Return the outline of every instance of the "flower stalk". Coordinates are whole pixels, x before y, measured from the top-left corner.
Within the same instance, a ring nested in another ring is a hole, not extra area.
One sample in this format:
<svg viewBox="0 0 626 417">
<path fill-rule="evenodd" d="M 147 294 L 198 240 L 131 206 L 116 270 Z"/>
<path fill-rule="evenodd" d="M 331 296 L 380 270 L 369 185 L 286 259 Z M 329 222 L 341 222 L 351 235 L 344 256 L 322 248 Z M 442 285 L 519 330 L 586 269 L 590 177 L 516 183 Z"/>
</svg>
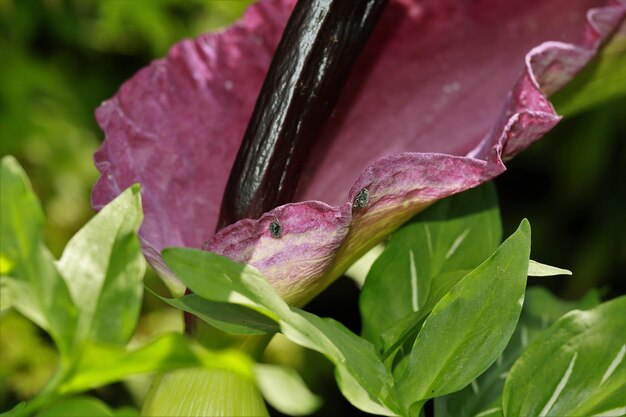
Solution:
<svg viewBox="0 0 626 417">
<path fill-rule="evenodd" d="M 266 211 L 283 204 L 291 202 L 312 148 L 332 112 L 360 52 L 368 39 L 385 8 L 388 0 L 365 0 L 356 2 L 317 0 L 298 1 L 288 22 L 271 64 L 228 180 L 223 199 L 218 224 L 218 230 L 243 218 L 257 218 Z"/>
</svg>

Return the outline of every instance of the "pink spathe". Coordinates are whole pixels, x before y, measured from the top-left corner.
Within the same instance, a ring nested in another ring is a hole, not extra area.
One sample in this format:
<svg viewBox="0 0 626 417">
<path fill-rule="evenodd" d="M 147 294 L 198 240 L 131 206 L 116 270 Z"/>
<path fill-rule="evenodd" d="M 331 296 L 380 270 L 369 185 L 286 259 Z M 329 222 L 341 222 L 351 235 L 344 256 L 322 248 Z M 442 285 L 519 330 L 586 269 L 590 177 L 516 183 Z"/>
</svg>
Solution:
<svg viewBox="0 0 626 417">
<path fill-rule="evenodd" d="M 176 44 L 166 57 L 141 70 L 97 110 L 97 118 L 107 137 L 94 159 L 102 175 L 93 192 L 93 207 L 100 208 L 132 183 L 141 182 L 145 219 L 140 232 L 148 260 L 164 275 L 169 274 L 158 252 L 168 246 L 200 247 L 209 238 L 208 249 L 259 268 L 288 301 L 301 305 L 340 275 L 351 262 L 424 207 L 441 198 L 486 182 L 505 170 L 503 163 L 544 135 L 560 120 L 547 97 L 571 80 L 623 20 L 626 9 L 625 1 L 555 0 L 465 0 L 391 1 L 380 23 L 366 47 L 304 173 L 294 203 L 276 208 L 259 219 L 245 219 L 214 234 L 225 184 L 274 51 L 294 3 L 289 0 L 266 0 L 252 6 L 240 22 L 222 32 L 208 34 Z M 353 207 L 352 201 L 363 188 L 368 190 L 368 201 L 363 208 Z M 283 227 L 280 239 L 271 235 L 268 225 L 276 219 Z"/>
</svg>

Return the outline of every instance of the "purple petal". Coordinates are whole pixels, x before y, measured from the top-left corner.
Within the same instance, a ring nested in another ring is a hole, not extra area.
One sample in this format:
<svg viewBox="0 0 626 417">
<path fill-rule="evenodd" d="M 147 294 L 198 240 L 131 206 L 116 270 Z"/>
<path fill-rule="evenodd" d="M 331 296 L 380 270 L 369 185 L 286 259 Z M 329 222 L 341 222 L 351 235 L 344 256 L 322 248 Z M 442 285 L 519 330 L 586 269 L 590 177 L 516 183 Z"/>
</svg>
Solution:
<svg viewBox="0 0 626 417">
<path fill-rule="evenodd" d="M 546 97 L 567 83 L 625 17 L 625 1 L 558 0 L 490 1 L 433 0 L 427 1 L 398 0 L 391 3 L 353 73 L 332 120 L 314 154 L 297 195 L 297 201 L 322 200 L 337 207 L 314 201 L 284 205 L 255 220 L 242 220 L 212 237 L 207 248 L 241 262 L 248 262 L 262 271 L 289 302 L 301 304 L 325 287 L 362 253 L 420 210 L 436 200 L 487 181 L 505 170 L 502 160 L 513 157 L 551 129 L 560 120 Z M 98 108 L 97 118 L 107 137 L 95 160 L 102 175 L 93 192 L 93 207 L 101 207 L 133 182 L 142 182 L 145 219 L 141 232 L 148 258 L 162 273 L 166 271 L 157 252 L 167 246 L 199 247 L 213 235 L 224 186 L 274 50 L 294 2 L 290 0 L 267 0 L 250 8 L 241 22 L 221 33 L 204 35 L 175 45 L 166 58 L 155 62 L 124 84 L 116 96 Z M 352 202 L 364 188 L 369 194 L 367 205 L 353 208 Z M 277 220 L 283 228 L 279 239 L 271 234 L 268 225 Z"/>
</svg>

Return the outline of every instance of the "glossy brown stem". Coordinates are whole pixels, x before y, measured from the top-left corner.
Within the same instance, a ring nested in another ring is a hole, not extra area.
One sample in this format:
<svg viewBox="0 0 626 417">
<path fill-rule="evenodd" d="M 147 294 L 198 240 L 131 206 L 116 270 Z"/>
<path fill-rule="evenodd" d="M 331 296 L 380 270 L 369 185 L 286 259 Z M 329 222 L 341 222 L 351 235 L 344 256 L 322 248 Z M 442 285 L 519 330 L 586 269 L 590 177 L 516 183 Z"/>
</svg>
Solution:
<svg viewBox="0 0 626 417">
<path fill-rule="evenodd" d="M 224 193 L 217 230 L 244 218 L 257 218 L 265 212 L 277 206 L 292 201 L 301 174 L 313 146 L 336 103 L 351 70 L 359 54 L 384 10 L 387 0 L 300 0 L 293 11 L 276 51 L 234 164 Z"/>
</svg>

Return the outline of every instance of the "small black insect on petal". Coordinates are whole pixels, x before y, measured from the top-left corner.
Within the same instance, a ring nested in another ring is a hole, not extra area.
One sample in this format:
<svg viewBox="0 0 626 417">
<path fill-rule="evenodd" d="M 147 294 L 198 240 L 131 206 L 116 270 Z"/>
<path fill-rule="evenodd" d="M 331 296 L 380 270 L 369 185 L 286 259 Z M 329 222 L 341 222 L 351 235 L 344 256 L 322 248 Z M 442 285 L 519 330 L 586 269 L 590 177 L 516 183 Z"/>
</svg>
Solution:
<svg viewBox="0 0 626 417">
<path fill-rule="evenodd" d="M 366 188 L 364 188 L 359 191 L 355 197 L 353 202 L 352 207 L 356 209 L 360 209 L 365 207 L 369 201 L 369 190 Z"/>
<path fill-rule="evenodd" d="M 278 219 L 274 219 L 269 225 L 269 230 L 272 237 L 277 239 L 281 238 L 282 234 L 282 226 L 279 221 Z"/>
</svg>

